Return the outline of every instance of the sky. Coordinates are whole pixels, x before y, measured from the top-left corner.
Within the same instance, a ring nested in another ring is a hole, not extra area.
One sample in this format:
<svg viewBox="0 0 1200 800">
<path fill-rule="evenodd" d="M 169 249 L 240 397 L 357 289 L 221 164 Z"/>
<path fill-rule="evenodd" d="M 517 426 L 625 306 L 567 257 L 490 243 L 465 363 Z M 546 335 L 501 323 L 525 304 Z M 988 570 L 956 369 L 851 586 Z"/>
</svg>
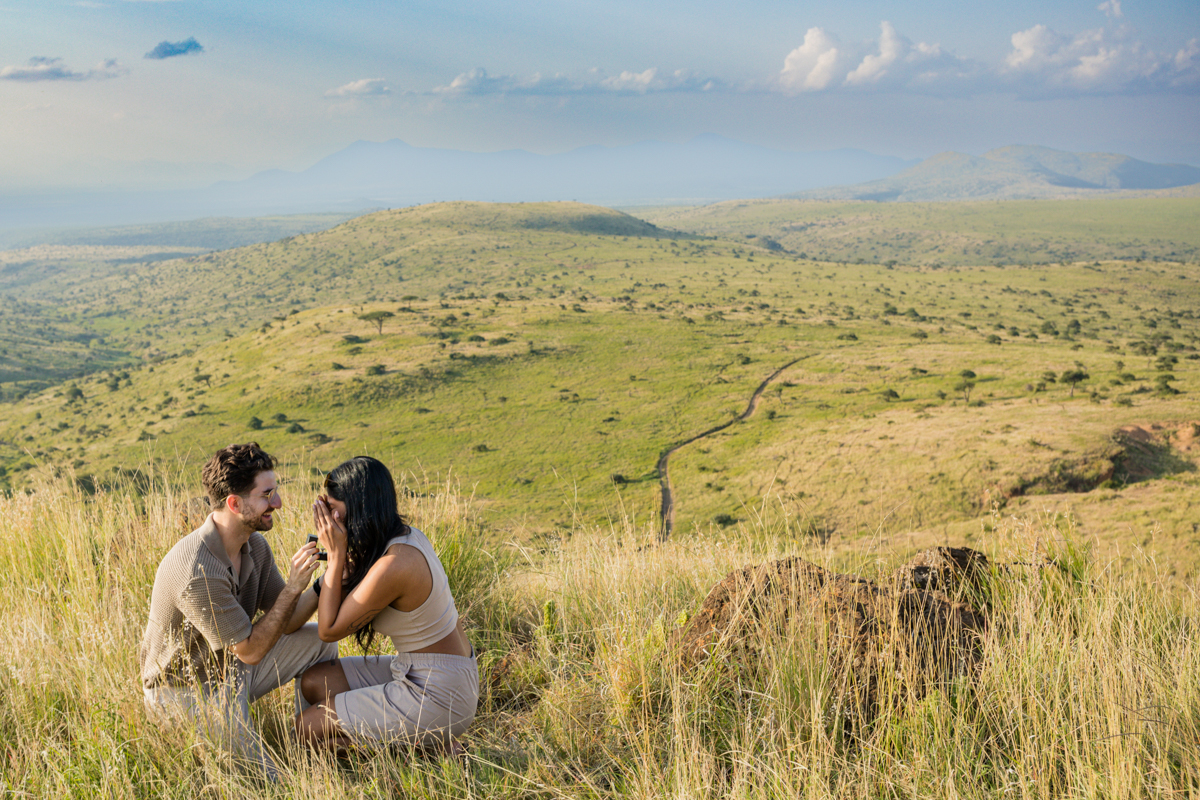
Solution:
<svg viewBox="0 0 1200 800">
<path fill-rule="evenodd" d="M 708 133 L 792 152 L 856 147 L 883 155 L 921 159 L 949 149 L 976 154 L 1008 144 L 1041 145 L 1065 150 L 1117 152 L 1152 161 L 1200 164 L 1200 4 L 1195 0 L 1010 0 L 999 2 L 848 0 L 836 3 L 793 0 L 472 0 L 231 2 L 227 0 L 0 0 L 0 190 L 191 187 L 271 169 L 300 170 L 358 140 L 400 139 L 412 145 L 488 152 L 514 148 L 553 154 L 588 145 L 618 146 L 649 140 L 681 142 Z"/>
</svg>

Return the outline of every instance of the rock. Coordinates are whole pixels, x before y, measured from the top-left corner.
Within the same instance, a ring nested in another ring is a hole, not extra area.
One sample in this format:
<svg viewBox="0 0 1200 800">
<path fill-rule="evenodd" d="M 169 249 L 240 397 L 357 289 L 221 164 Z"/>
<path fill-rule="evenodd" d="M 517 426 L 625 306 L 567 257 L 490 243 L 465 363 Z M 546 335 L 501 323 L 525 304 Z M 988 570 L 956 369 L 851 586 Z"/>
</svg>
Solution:
<svg viewBox="0 0 1200 800">
<path fill-rule="evenodd" d="M 921 696 L 929 684 L 969 672 L 979 659 L 979 636 L 988 628 L 983 599 L 989 567 L 983 555 L 963 548 L 933 548 L 895 572 L 888 584 L 878 585 L 857 576 L 831 573 L 796 556 L 749 566 L 730 573 L 711 589 L 697 614 L 671 638 L 672 649 L 682 669 L 715 664 L 729 675 L 769 671 L 777 652 L 809 645 L 828 660 L 835 693 L 841 695 L 843 709 L 853 709 L 853 726 L 868 723 L 878 710 L 881 681 L 888 680 L 888 697 Z M 978 605 L 955 601 L 949 593 L 974 600 Z"/>
<path fill-rule="evenodd" d="M 892 583 L 896 590 L 930 590 L 939 591 L 954 599 L 965 599 L 970 602 L 986 589 L 986 583 L 989 573 L 989 561 L 983 554 L 969 548 L 958 548 L 939 546 L 922 551 L 892 573 Z"/>
</svg>

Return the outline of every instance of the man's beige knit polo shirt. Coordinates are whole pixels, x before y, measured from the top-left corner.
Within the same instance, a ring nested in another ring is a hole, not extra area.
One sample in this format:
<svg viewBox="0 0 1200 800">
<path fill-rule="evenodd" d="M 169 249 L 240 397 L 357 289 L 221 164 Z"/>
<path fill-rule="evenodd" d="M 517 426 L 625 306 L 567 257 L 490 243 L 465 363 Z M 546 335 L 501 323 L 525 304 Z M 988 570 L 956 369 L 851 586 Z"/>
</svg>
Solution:
<svg viewBox="0 0 1200 800">
<path fill-rule="evenodd" d="M 144 688 L 153 689 L 163 686 L 190 686 L 221 681 L 227 667 L 236 667 L 236 656 L 227 664 L 226 654 L 228 647 L 249 637 L 256 612 L 269 610 L 287 584 L 275 564 L 270 546 L 263 535 L 255 531 L 243 546 L 240 573 L 236 578 L 211 514 L 200 527 L 174 545 L 161 562 L 154 581 L 148 622 L 139 651 Z"/>
</svg>

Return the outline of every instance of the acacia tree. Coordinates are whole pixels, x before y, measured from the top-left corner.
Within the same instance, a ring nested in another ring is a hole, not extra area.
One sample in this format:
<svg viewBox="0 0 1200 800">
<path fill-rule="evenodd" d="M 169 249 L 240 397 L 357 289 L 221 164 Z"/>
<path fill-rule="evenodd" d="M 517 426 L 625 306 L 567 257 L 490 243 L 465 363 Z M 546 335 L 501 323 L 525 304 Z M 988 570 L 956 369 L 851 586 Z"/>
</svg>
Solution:
<svg viewBox="0 0 1200 800">
<path fill-rule="evenodd" d="M 394 316 L 392 312 L 384 310 L 379 310 L 358 315 L 357 318 L 361 320 L 376 324 L 378 333 L 381 335 L 383 321 Z"/>
<path fill-rule="evenodd" d="M 1064 371 L 1060 378 L 1060 382 L 1070 385 L 1070 397 L 1073 397 L 1074 390 L 1078 384 L 1089 379 L 1089 375 L 1083 368 L 1076 368 L 1076 369 Z"/>
<path fill-rule="evenodd" d="M 954 386 L 954 391 L 963 393 L 964 403 L 969 403 L 970 394 L 975 386 L 974 380 L 977 376 L 976 373 L 969 369 L 963 369 L 958 375 L 963 379 Z"/>
</svg>

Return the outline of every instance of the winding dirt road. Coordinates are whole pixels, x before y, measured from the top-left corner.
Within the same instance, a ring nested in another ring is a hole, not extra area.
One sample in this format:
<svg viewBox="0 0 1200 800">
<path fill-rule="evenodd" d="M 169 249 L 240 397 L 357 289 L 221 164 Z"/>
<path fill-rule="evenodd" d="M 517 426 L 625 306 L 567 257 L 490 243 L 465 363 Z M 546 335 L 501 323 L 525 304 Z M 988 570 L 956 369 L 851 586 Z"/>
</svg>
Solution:
<svg viewBox="0 0 1200 800">
<path fill-rule="evenodd" d="M 672 488 L 669 475 L 669 460 L 671 455 L 683 447 L 728 428 L 738 422 L 748 419 L 755 411 L 763 392 L 782 372 L 810 356 L 802 356 L 791 361 L 780 367 L 763 380 L 753 393 L 745 410 L 742 414 L 726 422 L 708 429 L 685 440 L 672 445 L 661 453 L 656 466 L 660 484 L 662 497 L 660 515 L 661 526 L 659 536 L 659 542 L 666 541 L 672 532 L 674 525 L 674 505 Z"/>
</svg>

